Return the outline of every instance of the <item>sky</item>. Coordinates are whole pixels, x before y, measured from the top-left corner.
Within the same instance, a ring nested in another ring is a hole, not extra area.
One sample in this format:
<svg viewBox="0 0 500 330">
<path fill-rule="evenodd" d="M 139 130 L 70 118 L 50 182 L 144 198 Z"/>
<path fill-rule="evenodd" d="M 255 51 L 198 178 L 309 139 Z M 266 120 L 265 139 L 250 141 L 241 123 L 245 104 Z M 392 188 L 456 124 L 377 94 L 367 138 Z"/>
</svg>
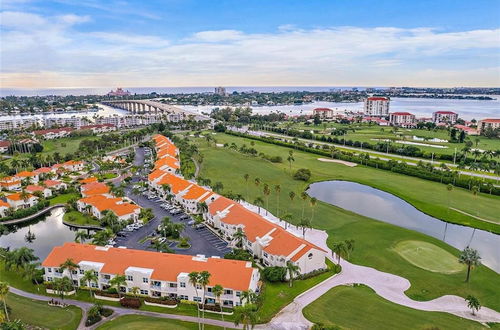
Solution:
<svg viewBox="0 0 500 330">
<path fill-rule="evenodd" d="M 422 0 L 416 1 L 362 0 L 253 0 L 214 1 L 176 0 L 102 0 L 0 0 L 0 88 L 112 87 L 255 86 L 361 86 L 500 87 L 500 0 Z"/>
</svg>

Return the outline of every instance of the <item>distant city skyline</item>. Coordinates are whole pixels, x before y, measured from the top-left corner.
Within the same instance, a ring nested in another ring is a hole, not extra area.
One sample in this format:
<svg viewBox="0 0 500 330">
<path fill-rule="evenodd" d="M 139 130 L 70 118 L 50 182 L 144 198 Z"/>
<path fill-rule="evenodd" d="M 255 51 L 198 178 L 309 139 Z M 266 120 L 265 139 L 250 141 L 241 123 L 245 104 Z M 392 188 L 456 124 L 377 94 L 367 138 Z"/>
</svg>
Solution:
<svg viewBox="0 0 500 330">
<path fill-rule="evenodd" d="M 416 2 L 390 1 L 227 1 L 207 2 L 190 0 L 152 1 L 135 1 L 112 0 L 106 3 L 93 0 L 69 1 L 3 0 L 0 10 L 0 88 L 83 88 L 101 87 L 284 86 L 359 86 L 500 87 L 500 1 L 420 1 Z"/>
</svg>

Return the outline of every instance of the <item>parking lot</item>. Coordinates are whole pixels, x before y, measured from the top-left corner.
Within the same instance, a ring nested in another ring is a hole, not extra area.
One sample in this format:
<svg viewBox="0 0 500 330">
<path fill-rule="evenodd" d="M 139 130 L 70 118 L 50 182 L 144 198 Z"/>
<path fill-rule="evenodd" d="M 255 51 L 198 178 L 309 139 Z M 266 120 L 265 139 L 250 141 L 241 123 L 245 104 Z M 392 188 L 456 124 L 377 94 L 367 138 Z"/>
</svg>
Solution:
<svg viewBox="0 0 500 330">
<path fill-rule="evenodd" d="M 226 242 L 222 240 L 204 226 L 197 229 L 186 223 L 190 220 L 180 220 L 186 214 L 182 212 L 174 216 L 161 207 L 162 201 L 156 198 L 149 199 L 142 194 L 135 195 L 132 191 L 132 186 L 144 180 L 142 175 L 138 175 L 133 177 L 131 182 L 125 190 L 126 196 L 131 199 L 143 208 L 151 208 L 155 217 L 142 227 L 131 232 L 124 232 L 125 237 L 116 237 L 116 246 L 123 246 L 133 249 L 153 249 L 149 240 L 143 242 L 144 238 L 155 234 L 156 229 L 164 217 L 168 216 L 172 222 L 177 223 L 181 222 L 185 224 L 185 228 L 181 235 L 189 238 L 189 242 L 192 246 L 188 249 L 180 249 L 175 247 L 175 241 L 169 245 L 176 253 L 193 255 L 202 254 L 206 256 L 222 256 L 231 251 Z M 143 148 L 137 148 L 136 153 L 136 158 L 134 163 L 139 166 L 143 166 L 145 157 Z"/>
</svg>

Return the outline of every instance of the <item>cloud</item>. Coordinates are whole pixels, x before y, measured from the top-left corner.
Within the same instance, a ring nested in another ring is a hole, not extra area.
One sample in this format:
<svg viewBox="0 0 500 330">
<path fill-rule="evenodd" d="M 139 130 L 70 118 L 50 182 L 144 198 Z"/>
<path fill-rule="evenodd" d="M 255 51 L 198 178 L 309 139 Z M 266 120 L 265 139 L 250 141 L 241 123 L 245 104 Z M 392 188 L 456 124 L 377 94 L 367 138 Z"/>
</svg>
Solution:
<svg viewBox="0 0 500 330">
<path fill-rule="evenodd" d="M 2 46 L 1 53 L 3 86 L 31 85 L 68 87 L 77 82 L 81 86 L 103 86 L 102 82 L 116 81 L 108 85 L 148 86 L 252 85 L 415 85 L 500 85 L 498 65 L 500 45 L 499 41 L 500 29 L 447 32 L 426 28 L 407 29 L 391 27 L 362 28 L 351 26 L 311 29 L 299 29 L 291 25 L 282 26 L 272 33 L 247 33 L 232 29 L 200 31 L 180 40 L 168 40 L 160 35 L 138 34 L 126 34 L 122 32 L 78 30 L 78 24 L 88 24 L 90 17 L 71 15 L 48 17 L 22 12 L 2 13 L 1 28 Z"/>
</svg>

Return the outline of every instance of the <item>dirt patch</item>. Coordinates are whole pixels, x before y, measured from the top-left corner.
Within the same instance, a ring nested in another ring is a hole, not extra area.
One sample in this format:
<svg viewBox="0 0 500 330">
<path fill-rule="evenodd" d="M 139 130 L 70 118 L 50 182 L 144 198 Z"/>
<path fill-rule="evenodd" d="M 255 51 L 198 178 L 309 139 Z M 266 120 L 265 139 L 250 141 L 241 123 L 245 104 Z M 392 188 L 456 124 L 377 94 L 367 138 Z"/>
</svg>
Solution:
<svg viewBox="0 0 500 330">
<path fill-rule="evenodd" d="M 346 161 L 334 159 L 318 158 L 319 161 L 325 162 L 329 162 L 342 164 L 350 167 L 354 167 L 358 165 L 358 164 Z"/>
</svg>

